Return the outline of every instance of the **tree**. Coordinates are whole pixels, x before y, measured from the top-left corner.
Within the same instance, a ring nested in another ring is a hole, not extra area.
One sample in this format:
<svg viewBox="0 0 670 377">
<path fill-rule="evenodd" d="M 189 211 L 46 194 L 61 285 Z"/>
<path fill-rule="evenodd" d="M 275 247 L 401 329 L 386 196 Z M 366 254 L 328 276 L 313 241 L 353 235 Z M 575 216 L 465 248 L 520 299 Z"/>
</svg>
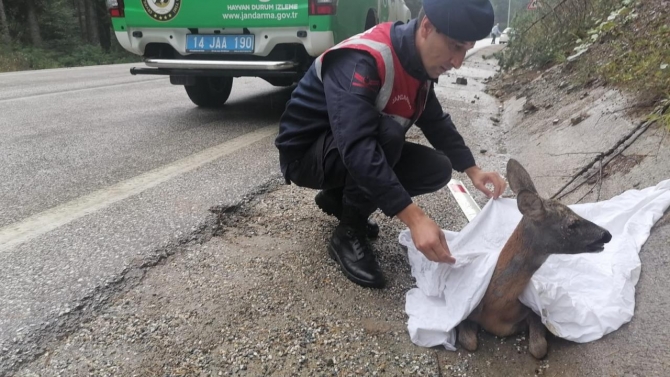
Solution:
<svg viewBox="0 0 670 377">
<path fill-rule="evenodd" d="M 405 0 L 405 3 L 410 10 L 412 15 L 412 17 L 417 17 L 420 10 L 422 6 L 422 0 Z"/>
<path fill-rule="evenodd" d="M 36 9 L 34 0 L 26 0 L 25 3 L 27 10 L 27 19 L 29 30 L 30 35 L 33 46 L 38 47 L 42 45 L 42 40 L 40 31 L 40 27 L 38 21 Z"/>
<path fill-rule="evenodd" d="M 9 26 L 7 22 L 7 19 L 4 5 L 3 0 L 0 0 L 0 42 L 7 44 L 7 45 L 11 43 L 11 39 L 9 31 Z"/>
<path fill-rule="evenodd" d="M 501 29 L 510 25 L 507 25 L 508 11 L 510 15 L 510 21 L 513 19 L 515 14 L 520 11 L 524 10 L 529 0 L 490 0 L 494 10 L 495 22 L 500 22 Z M 413 18 L 417 16 L 422 6 L 423 0 L 405 0 L 405 3 L 411 11 Z"/>
<path fill-rule="evenodd" d="M 92 44 L 96 44 L 99 43 L 98 18 L 96 10 L 96 4 L 91 1 L 85 1 L 85 10 L 86 14 L 88 42 Z"/>
<path fill-rule="evenodd" d="M 515 15 L 521 11 L 525 11 L 527 5 L 530 0 L 490 0 L 492 5 L 494 9 L 495 19 L 495 23 L 499 22 L 501 25 L 501 30 L 511 25 L 507 25 L 508 15 L 509 17 L 510 23 L 514 18 Z"/>
<path fill-rule="evenodd" d="M 98 19 L 99 41 L 100 45 L 103 49 L 103 50 L 108 52 L 111 48 L 112 29 L 112 25 L 111 20 L 108 13 L 106 5 L 105 0 L 98 0 L 96 3 L 97 15 Z"/>
<path fill-rule="evenodd" d="M 82 40 L 88 39 L 86 16 L 84 1 L 86 0 L 74 0 L 74 6 L 76 9 L 77 16 L 79 24 L 79 29 Z"/>
</svg>

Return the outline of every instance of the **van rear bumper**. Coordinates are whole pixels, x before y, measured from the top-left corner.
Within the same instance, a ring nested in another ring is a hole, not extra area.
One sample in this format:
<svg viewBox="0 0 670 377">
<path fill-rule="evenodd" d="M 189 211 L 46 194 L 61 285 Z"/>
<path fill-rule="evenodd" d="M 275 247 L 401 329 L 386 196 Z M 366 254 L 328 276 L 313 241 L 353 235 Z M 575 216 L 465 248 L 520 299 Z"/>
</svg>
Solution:
<svg viewBox="0 0 670 377">
<path fill-rule="evenodd" d="M 133 75 L 165 75 L 183 77 L 203 76 L 210 77 L 215 76 L 238 77 L 290 78 L 297 81 L 305 74 L 299 68 L 299 63 L 292 61 L 233 61 L 199 60 L 155 59 L 146 59 L 145 62 L 150 68 L 144 68 L 132 67 L 129 72 Z"/>
<path fill-rule="evenodd" d="M 213 70 L 248 70 L 271 71 L 291 70 L 298 66 L 298 62 L 288 61 L 241 61 L 209 60 L 158 59 L 145 59 L 145 64 L 150 67 L 165 69 L 190 69 Z"/>
</svg>

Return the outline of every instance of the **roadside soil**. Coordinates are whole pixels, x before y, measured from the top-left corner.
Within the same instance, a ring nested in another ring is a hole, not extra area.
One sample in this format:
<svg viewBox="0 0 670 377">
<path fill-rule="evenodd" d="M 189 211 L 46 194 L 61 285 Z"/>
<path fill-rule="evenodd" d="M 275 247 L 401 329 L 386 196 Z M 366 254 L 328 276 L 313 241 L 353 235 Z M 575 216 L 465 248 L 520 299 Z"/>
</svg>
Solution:
<svg viewBox="0 0 670 377">
<path fill-rule="evenodd" d="M 668 304 L 670 217 L 667 213 L 658 223 L 642 252 L 643 274 L 639 284 L 638 312 L 632 323 L 601 340 L 580 345 L 549 336 L 549 356 L 538 362 L 528 352 L 525 334 L 503 339 L 480 333 L 480 349 L 474 353 L 413 346 L 407 333 L 404 294 L 414 286 L 406 256 L 396 237 L 405 226 L 376 212 L 374 216 L 383 230 L 380 238 L 373 242 L 389 284 L 384 290 L 364 289 L 348 281 L 327 254 L 326 246 L 336 220 L 318 211 L 313 201 L 315 191 L 285 185 L 278 179 L 270 183 L 266 192 L 219 216 L 221 228 L 209 242 L 190 243 L 157 266 L 137 273 L 143 274 L 140 283 L 113 297 L 108 306 L 75 332 L 49 347 L 42 356 L 20 369 L 16 376 L 261 376 L 349 376 L 357 375 L 488 376 L 668 376 L 670 353 L 669 334 L 663 320 Z M 560 79 L 559 72 L 541 74 L 519 87 L 526 95 L 508 94 L 503 102 L 483 91 L 497 68 L 490 55 L 499 45 L 475 53 L 459 71 L 442 77 L 437 87 L 438 96 L 471 147 L 482 169 L 503 171 L 509 157 L 517 158 L 529 169 L 542 195 L 552 195 L 588 163 L 591 151 L 605 151 L 637 125 L 613 110 L 626 104 L 624 97 L 607 89 L 593 90 L 579 102 L 582 90 L 556 92 Z M 630 188 L 653 185 L 670 174 L 670 140 L 662 130 L 650 129 L 594 182 L 580 186 L 563 200 L 570 205 L 597 184 L 581 201 L 603 200 Z M 445 189 L 415 200 L 444 229 L 460 230 L 467 221 L 449 192 Z M 570 115 L 586 110 L 594 121 L 608 110 L 620 118 L 620 124 L 602 120 L 597 124 L 585 121 L 575 127 L 568 124 Z M 457 172 L 481 207 L 488 200 L 473 188 L 465 176 Z M 408 136 L 409 140 L 428 144 L 414 127 Z M 532 112 L 522 112 L 530 94 L 538 109 Z M 571 138 L 578 138 L 582 154 L 574 155 L 564 149 L 577 148 Z M 454 84 L 456 77 L 468 78 L 468 86 Z M 567 143 L 555 149 L 548 147 L 560 139 Z"/>
</svg>

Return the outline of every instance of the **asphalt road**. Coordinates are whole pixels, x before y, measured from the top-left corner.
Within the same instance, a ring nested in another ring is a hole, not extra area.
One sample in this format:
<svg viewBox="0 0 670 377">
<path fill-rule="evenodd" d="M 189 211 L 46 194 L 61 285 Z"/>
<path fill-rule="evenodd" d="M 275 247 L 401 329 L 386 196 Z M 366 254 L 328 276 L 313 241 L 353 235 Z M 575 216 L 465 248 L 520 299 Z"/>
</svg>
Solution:
<svg viewBox="0 0 670 377">
<path fill-rule="evenodd" d="M 80 315 L 105 300 L 107 290 L 135 267 L 155 261 L 185 240 L 198 236 L 212 214 L 209 208 L 236 204 L 246 195 L 279 175 L 277 156 L 273 143 L 279 117 L 290 94 L 290 89 L 276 88 L 259 79 L 236 79 L 230 101 L 220 110 L 201 110 L 191 103 L 182 87 L 171 85 L 166 77 L 129 75 L 130 64 L 0 74 L 0 267 L 0 376 L 7 367 L 39 349 L 39 340 L 64 334 Z"/>
</svg>

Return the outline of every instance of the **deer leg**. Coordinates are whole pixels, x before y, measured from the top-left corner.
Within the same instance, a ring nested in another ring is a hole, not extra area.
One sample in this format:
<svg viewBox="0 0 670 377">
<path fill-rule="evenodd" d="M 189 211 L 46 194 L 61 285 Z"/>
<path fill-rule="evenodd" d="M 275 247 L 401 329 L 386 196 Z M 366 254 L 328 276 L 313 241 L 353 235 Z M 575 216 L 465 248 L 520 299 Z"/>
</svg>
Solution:
<svg viewBox="0 0 670 377">
<path fill-rule="evenodd" d="M 477 333 L 478 329 L 477 324 L 473 322 L 468 320 L 463 320 L 458 326 L 458 339 L 459 343 L 462 347 L 468 351 L 473 352 L 477 350 L 478 343 L 477 338 Z"/>
<path fill-rule="evenodd" d="M 529 327 L 529 350 L 533 357 L 537 359 L 542 359 L 547 353 L 546 329 L 541 320 L 539 316 L 533 312 L 528 314 L 527 320 Z"/>
</svg>

